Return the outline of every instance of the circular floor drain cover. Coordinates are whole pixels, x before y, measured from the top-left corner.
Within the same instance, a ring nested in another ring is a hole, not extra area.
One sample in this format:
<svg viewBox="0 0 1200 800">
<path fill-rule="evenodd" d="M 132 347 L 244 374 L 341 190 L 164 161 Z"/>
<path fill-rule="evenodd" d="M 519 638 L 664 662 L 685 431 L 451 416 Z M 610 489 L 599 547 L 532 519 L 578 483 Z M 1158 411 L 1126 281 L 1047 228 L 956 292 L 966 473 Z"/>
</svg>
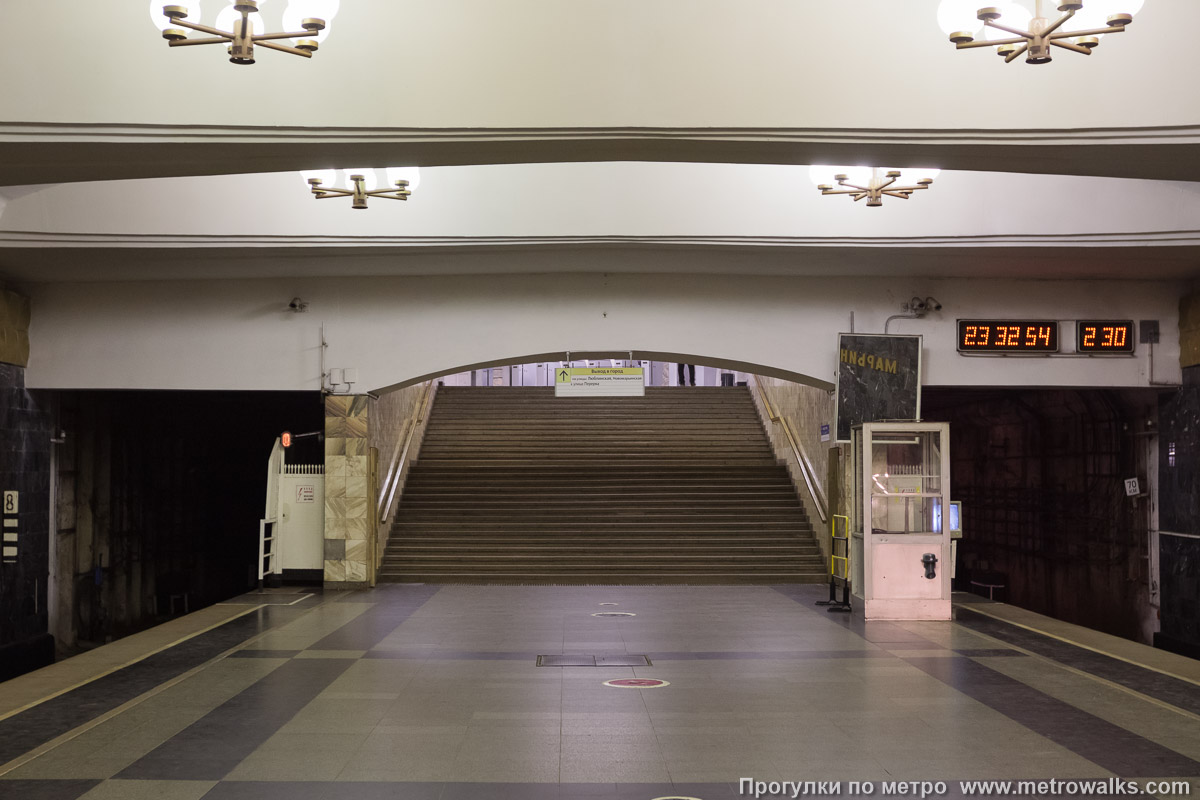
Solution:
<svg viewBox="0 0 1200 800">
<path fill-rule="evenodd" d="M 590 615 L 594 617 L 633 617 L 637 614 L 629 612 L 619 612 L 608 611 L 604 612 L 597 612 Z"/>
<path fill-rule="evenodd" d="M 618 688 L 659 688 L 671 685 L 667 681 L 652 679 L 618 679 L 604 682 L 603 685 Z"/>
</svg>

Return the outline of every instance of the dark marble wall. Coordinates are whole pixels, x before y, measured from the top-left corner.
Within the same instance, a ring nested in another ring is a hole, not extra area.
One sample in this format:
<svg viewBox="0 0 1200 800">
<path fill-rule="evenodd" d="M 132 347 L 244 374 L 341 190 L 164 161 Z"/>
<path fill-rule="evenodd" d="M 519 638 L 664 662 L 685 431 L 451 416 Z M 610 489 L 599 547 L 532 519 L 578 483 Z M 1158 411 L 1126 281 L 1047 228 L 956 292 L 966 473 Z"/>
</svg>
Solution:
<svg viewBox="0 0 1200 800">
<path fill-rule="evenodd" d="M 1179 390 L 1161 396 L 1159 407 L 1160 452 L 1159 457 L 1159 527 L 1164 530 L 1182 533 L 1200 534 L 1200 367 L 1184 368 L 1184 384 Z"/>
<path fill-rule="evenodd" d="M 1178 390 L 1161 397 L 1159 410 L 1159 526 L 1161 530 L 1200 536 L 1200 367 L 1184 368 L 1184 385 Z M 1200 539 L 1159 535 L 1161 645 L 1165 647 L 1194 655 L 1200 653 Z"/>
<path fill-rule="evenodd" d="M 1160 565 L 1161 631 L 1155 641 L 1159 646 L 1195 657 L 1200 658 L 1200 539 L 1160 534 Z"/>
<path fill-rule="evenodd" d="M 1135 435 L 1154 413 L 1158 397 L 1151 393 L 1119 393 L 1102 390 L 928 390 L 924 418 L 951 422 L 952 493 L 963 505 L 964 536 L 959 546 L 959 588 L 970 591 L 971 578 L 1006 586 L 997 598 L 1053 617 L 1136 640 L 1149 642 L 1148 518 L 1146 501 L 1134 502 L 1125 495 L 1123 479 L 1144 473 L 1145 436 Z"/>
<path fill-rule="evenodd" d="M 59 572 L 63 613 L 72 615 L 56 627 L 63 653 L 98 644 L 144 629 L 184 610 L 184 596 L 191 612 L 255 587 L 259 523 L 264 509 L 267 460 L 276 436 L 285 429 L 296 433 L 322 430 L 324 416 L 320 393 L 252 392 L 89 391 L 59 393 L 60 415 L 69 440 L 59 452 Z M 322 449 L 314 438 L 296 446 L 311 448 L 308 459 L 319 463 Z"/>
<path fill-rule="evenodd" d="M 16 563 L 0 563 L 0 680 L 52 661 L 53 645 L 48 640 L 47 600 L 51 425 L 47 397 L 29 392 L 24 387 L 24 369 L 8 364 L 0 364 L 0 491 L 19 491 L 17 527 L 2 530 L 18 534 Z"/>
</svg>

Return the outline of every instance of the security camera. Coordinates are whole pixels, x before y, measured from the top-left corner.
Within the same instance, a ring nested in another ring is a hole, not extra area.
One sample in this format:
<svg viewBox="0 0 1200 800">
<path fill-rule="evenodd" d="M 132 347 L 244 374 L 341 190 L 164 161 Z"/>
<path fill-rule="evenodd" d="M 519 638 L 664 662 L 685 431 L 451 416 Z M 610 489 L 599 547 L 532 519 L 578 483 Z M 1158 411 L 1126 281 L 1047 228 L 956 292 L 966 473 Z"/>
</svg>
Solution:
<svg viewBox="0 0 1200 800">
<path fill-rule="evenodd" d="M 932 311 L 938 311 L 942 310 L 942 306 L 939 301 L 932 297 L 928 297 L 925 299 L 925 303 L 928 309 Z"/>
<path fill-rule="evenodd" d="M 296 313 L 305 313 L 308 309 L 308 303 L 301 300 L 301 297 L 294 297 L 289 304 L 287 308 Z"/>
</svg>

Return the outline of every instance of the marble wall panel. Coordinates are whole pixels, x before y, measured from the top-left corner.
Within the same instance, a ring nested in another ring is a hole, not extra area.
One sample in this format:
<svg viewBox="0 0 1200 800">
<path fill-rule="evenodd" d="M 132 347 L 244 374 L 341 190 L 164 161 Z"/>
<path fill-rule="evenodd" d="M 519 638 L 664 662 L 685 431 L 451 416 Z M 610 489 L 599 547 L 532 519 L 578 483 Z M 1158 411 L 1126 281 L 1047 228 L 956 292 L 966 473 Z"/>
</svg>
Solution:
<svg viewBox="0 0 1200 800">
<path fill-rule="evenodd" d="M 347 587 L 364 584 L 368 579 L 369 550 L 367 533 L 369 509 L 367 466 L 370 400 L 367 396 L 331 395 L 326 397 L 325 406 L 326 449 L 325 454 L 326 480 L 325 519 L 326 559 L 324 563 L 326 584 L 342 585 Z"/>
</svg>

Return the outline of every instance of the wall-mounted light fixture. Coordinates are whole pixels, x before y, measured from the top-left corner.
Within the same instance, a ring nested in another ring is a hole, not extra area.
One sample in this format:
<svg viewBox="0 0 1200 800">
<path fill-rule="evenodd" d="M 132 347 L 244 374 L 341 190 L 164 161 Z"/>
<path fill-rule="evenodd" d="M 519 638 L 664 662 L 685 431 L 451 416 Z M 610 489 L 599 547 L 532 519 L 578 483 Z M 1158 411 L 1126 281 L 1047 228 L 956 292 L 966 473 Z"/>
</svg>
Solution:
<svg viewBox="0 0 1200 800">
<path fill-rule="evenodd" d="M 337 197 L 352 197 L 352 209 L 366 210 L 368 198 L 379 197 L 406 201 L 420 182 L 419 169 L 414 167 L 408 168 L 387 168 L 386 173 L 390 186 L 385 189 L 375 189 L 379 182 L 374 169 L 347 170 L 345 177 L 351 188 L 338 188 L 325 185 L 337 181 L 337 172 L 333 170 L 325 171 L 308 171 L 300 173 L 311 188 L 311 193 L 318 199 L 325 199 Z"/>
<path fill-rule="evenodd" d="M 200 0 L 190 0 L 191 8 L 180 5 L 161 5 L 151 0 L 151 17 L 171 47 L 216 44 L 226 44 L 231 63 L 247 65 L 255 63 L 254 51 L 255 45 L 309 58 L 326 36 L 328 23 L 338 11 L 340 0 L 292 0 L 283 13 L 283 25 L 298 29 L 290 32 L 266 33 L 259 7 L 269 0 L 238 0 L 220 12 L 213 27 L 201 23 Z M 205 38 L 189 38 L 184 28 L 210 35 Z M 280 44 L 278 40 L 293 40 L 292 45 Z"/>
<path fill-rule="evenodd" d="M 940 171 L 935 169 L 917 170 L 903 170 L 872 167 L 844 167 L 812 166 L 809 175 L 823 195 L 851 195 L 855 202 L 866 199 L 868 207 L 882 207 L 884 196 L 908 200 L 915 191 L 928 189 Z M 903 176 L 913 181 L 916 185 L 896 185 Z"/>
<path fill-rule="evenodd" d="M 938 10 L 938 23 L 958 49 L 996 47 L 997 52 L 1008 64 L 1024 54 L 1029 64 L 1044 64 L 1052 61 L 1051 48 L 1057 47 L 1089 56 L 1107 33 L 1122 33 L 1144 4 L 1144 0 L 1055 0 L 1034 0 L 1033 10 L 1015 0 L 1005 0 L 986 7 L 978 7 L 979 0 L 942 0 Z M 977 42 L 974 38 L 981 30 L 985 31 L 985 39 Z M 1074 30 L 1065 30 L 1069 22 L 1081 27 Z M 1061 15 L 1053 14 L 1052 7 Z"/>
</svg>

